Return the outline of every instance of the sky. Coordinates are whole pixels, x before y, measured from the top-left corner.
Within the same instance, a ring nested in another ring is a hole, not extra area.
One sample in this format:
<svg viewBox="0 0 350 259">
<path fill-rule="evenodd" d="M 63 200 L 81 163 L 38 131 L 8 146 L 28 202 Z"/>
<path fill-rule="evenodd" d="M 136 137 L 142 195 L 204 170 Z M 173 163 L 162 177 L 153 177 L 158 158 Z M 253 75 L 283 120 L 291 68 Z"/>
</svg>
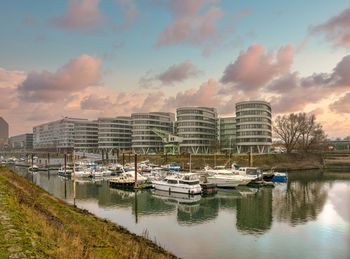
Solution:
<svg viewBox="0 0 350 259">
<path fill-rule="evenodd" d="M 290 113 L 303 112 L 315 115 L 330 138 L 350 136 L 350 3 L 342 0 L 323 1 L 181 0 L 35 0 L 30 1 L 2 0 L 0 11 L 0 116 L 9 122 L 11 136 L 32 131 L 33 126 L 67 116 L 92 119 L 130 114 L 134 112 L 165 111 L 175 112 L 178 106 L 209 106 L 217 108 L 219 116 L 234 116 L 236 102 L 248 100 L 265 100 L 271 103 L 274 117 Z"/>
</svg>

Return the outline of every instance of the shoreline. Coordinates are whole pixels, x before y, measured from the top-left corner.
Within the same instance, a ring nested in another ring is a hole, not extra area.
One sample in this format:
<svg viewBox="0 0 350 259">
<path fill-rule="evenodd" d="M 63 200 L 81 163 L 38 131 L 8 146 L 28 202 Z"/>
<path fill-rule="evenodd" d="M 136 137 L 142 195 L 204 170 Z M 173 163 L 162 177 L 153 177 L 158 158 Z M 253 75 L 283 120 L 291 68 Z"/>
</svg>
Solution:
<svg viewBox="0 0 350 259">
<path fill-rule="evenodd" d="M 114 223 L 109 220 L 100 218 L 87 211 L 76 207 L 50 194 L 38 186 L 4 166 L 0 165 L 0 201 L 1 205 L 0 212 L 1 221 L 0 228 L 0 257 L 5 258 L 12 256 L 24 256 L 63 258 L 177 258 L 177 257 L 145 237 L 139 236 L 130 232 L 125 228 Z"/>
</svg>

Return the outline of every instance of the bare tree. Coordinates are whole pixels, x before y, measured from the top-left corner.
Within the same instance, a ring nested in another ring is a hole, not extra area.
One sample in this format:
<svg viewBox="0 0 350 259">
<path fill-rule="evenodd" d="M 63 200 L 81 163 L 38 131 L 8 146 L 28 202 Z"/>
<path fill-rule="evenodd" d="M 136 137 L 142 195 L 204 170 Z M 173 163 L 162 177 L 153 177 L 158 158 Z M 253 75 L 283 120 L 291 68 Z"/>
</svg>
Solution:
<svg viewBox="0 0 350 259">
<path fill-rule="evenodd" d="M 324 132 L 321 124 L 316 122 L 316 118 L 315 115 L 308 115 L 304 113 L 301 113 L 300 115 L 301 125 L 301 129 L 300 127 L 301 132 L 300 143 L 300 149 L 306 152 L 310 151 L 310 149 L 317 149 L 320 145 L 320 143 L 324 141 L 326 139 L 326 135 Z"/>
<path fill-rule="evenodd" d="M 322 125 L 316 122 L 316 118 L 315 115 L 308 115 L 305 113 L 292 114 L 277 117 L 273 128 L 276 136 L 280 139 L 287 149 L 287 154 L 297 148 L 301 150 L 306 152 L 310 150 L 318 147 L 321 142 L 325 140 L 326 136 L 322 128 Z"/>
<path fill-rule="evenodd" d="M 291 114 L 282 116 L 278 116 L 275 120 L 273 128 L 275 134 L 277 138 L 279 138 L 282 142 L 286 149 L 287 153 L 289 153 L 294 150 L 298 142 L 301 135 L 301 130 L 302 121 L 299 114 L 295 114 L 293 113 Z"/>
</svg>

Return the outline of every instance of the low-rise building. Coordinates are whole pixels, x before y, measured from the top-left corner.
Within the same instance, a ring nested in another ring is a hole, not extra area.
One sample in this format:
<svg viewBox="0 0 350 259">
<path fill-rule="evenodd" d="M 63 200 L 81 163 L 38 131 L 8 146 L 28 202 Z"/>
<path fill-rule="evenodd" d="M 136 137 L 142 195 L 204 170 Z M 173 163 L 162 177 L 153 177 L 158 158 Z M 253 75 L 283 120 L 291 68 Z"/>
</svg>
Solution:
<svg viewBox="0 0 350 259">
<path fill-rule="evenodd" d="M 24 133 L 26 134 L 22 134 L 10 137 L 10 148 L 11 150 L 15 150 L 28 151 L 33 149 L 33 133 Z"/>
<path fill-rule="evenodd" d="M 60 151 L 76 149 L 77 150 L 87 152 L 92 152 L 98 150 L 98 125 L 97 121 L 92 121 L 85 119 L 75 118 L 71 118 L 65 117 L 63 119 L 39 125 L 33 128 L 33 148 L 38 150 L 49 150 Z"/>
</svg>

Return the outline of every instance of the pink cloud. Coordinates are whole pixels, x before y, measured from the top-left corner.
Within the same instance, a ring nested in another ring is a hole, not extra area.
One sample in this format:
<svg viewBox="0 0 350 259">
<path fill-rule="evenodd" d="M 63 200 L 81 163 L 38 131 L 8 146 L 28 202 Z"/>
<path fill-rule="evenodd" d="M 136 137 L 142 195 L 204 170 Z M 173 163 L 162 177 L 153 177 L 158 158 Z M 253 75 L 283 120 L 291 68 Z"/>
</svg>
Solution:
<svg viewBox="0 0 350 259">
<path fill-rule="evenodd" d="M 293 58 L 294 48 L 292 44 L 281 47 L 278 52 L 270 51 L 265 54 L 265 45 L 252 44 L 246 52 L 242 50 L 234 63 L 228 64 L 220 81 L 226 84 L 230 83 L 235 85 L 236 88 L 247 91 L 251 91 L 263 86 L 275 77 L 282 75 L 289 70 L 293 62 Z"/>
<path fill-rule="evenodd" d="M 140 86 L 144 88 L 160 88 L 160 86 L 156 87 L 153 87 L 153 83 L 158 80 L 164 85 L 171 85 L 175 83 L 182 82 L 192 77 L 193 77 L 197 76 L 200 72 L 192 63 L 191 61 L 187 59 L 183 62 L 178 64 L 175 64 L 169 67 L 163 72 L 155 76 L 151 76 L 151 71 L 147 72 L 145 76 L 142 77 L 139 81 Z"/>
<path fill-rule="evenodd" d="M 159 46 L 187 43 L 194 44 L 200 44 L 214 35 L 218 32 L 217 21 L 222 17 L 223 13 L 220 8 L 213 6 L 214 3 L 219 2 L 214 0 L 170 0 L 167 7 L 173 17 L 170 23 L 160 35 L 157 44 Z M 204 11 L 208 6 L 210 6 L 208 10 Z"/>
<path fill-rule="evenodd" d="M 312 27 L 310 31 L 313 34 L 324 34 L 326 39 L 334 44 L 335 47 L 343 47 L 347 49 L 350 49 L 350 7 L 349 7 L 344 10 L 338 14 L 332 17 L 326 22 L 317 26 Z"/>
<path fill-rule="evenodd" d="M 297 48 L 295 52 L 297 54 L 298 54 L 303 51 L 303 50 L 306 46 L 308 44 L 309 40 L 307 37 Z"/>
<path fill-rule="evenodd" d="M 185 60 L 184 62 L 170 66 L 167 70 L 157 76 L 157 80 L 158 79 L 164 84 L 171 84 L 175 82 L 181 82 L 189 78 L 197 75 L 199 71 L 196 68 L 191 62 L 190 60 Z"/>
<path fill-rule="evenodd" d="M 178 92 L 175 97 L 169 97 L 166 99 L 164 101 L 163 109 L 170 111 L 176 107 L 185 106 L 216 106 L 220 103 L 220 99 L 218 96 L 218 91 L 220 87 L 215 79 L 210 79 L 204 83 L 197 89 L 193 88 L 182 92 Z"/>
<path fill-rule="evenodd" d="M 98 27 L 104 23 L 106 19 L 101 13 L 98 7 L 100 0 L 69 0 L 67 8 L 61 16 L 55 17 L 51 20 L 55 25 L 64 29 L 75 30 L 85 29 L 89 29 Z"/>
<path fill-rule="evenodd" d="M 337 113 L 349 113 L 350 115 L 350 92 L 349 92 L 343 96 L 336 101 L 331 104 L 330 107 L 331 110 Z"/>
<path fill-rule="evenodd" d="M 66 64 L 54 73 L 49 72 L 45 70 L 40 73 L 34 72 L 30 72 L 24 82 L 18 86 L 18 90 L 21 100 L 31 102 L 54 102 L 60 99 L 65 99 L 69 94 L 80 91 L 88 87 L 93 86 L 98 84 L 101 78 L 101 74 L 100 70 L 101 64 L 101 60 L 85 54 L 83 55 L 72 59 Z"/>
</svg>

